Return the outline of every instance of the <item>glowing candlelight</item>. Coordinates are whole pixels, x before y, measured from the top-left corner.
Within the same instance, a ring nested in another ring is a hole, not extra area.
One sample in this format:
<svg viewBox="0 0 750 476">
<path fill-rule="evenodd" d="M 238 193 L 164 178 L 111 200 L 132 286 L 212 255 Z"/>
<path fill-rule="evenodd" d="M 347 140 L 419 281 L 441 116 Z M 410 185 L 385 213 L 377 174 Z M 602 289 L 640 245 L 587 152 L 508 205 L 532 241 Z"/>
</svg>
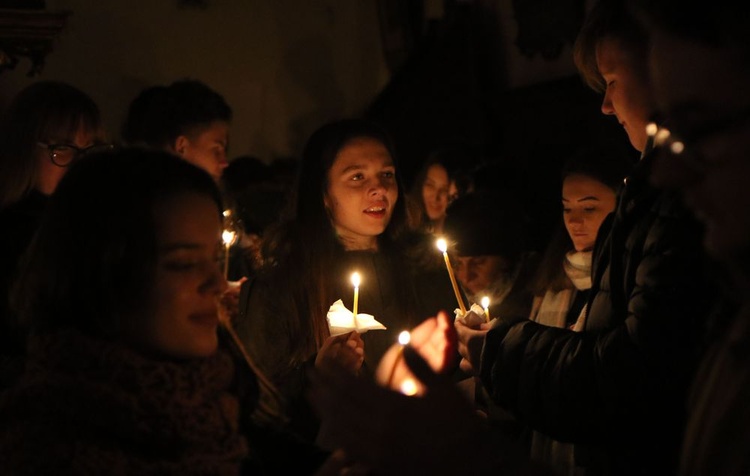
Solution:
<svg viewBox="0 0 750 476">
<path fill-rule="evenodd" d="M 225 278 L 228 278 L 229 253 L 230 248 L 235 238 L 236 232 L 227 229 L 222 232 L 222 239 L 225 246 L 225 251 L 224 272 Z"/>
<path fill-rule="evenodd" d="M 403 331 L 399 334 L 398 338 L 398 342 L 403 346 L 408 345 L 410 341 L 410 333 L 407 331 Z"/>
<path fill-rule="evenodd" d="M 466 309 L 461 296 L 459 289 L 447 252 L 447 243 L 445 239 L 441 238 L 437 240 L 436 244 L 438 248 L 443 254 L 445 262 L 454 291 L 461 313 L 464 314 L 466 313 Z"/>
<path fill-rule="evenodd" d="M 488 296 L 484 296 L 481 300 L 481 304 L 484 310 L 486 323 L 487 322 L 489 322 L 491 318 L 490 319 L 489 308 L 490 300 Z"/>
<path fill-rule="evenodd" d="M 418 391 L 418 387 L 414 379 L 410 378 L 405 378 L 400 387 L 400 391 L 405 395 L 410 396 L 416 395 Z"/>
<path fill-rule="evenodd" d="M 410 341 L 410 333 L 407 331 L 402 331 L 398 336 L 398 341 L 401 347 L 400 347 L 396 356 L 386 385 L 390 388 L 396 371 L 397 366 L 403 357 L 403 350 L 404 346 L 408 345 Z"/>
<path fill-rule="evenodd" d="M 353 308 L 352 314 L 353 314 L 355 322 L 356 326 L 356 318 L 358 311 L 358 303 L 359 287 L 361 280 L 359 273 L 355 272 L 351 275 L 351 281 L 354 287 Z"/>
</svg>

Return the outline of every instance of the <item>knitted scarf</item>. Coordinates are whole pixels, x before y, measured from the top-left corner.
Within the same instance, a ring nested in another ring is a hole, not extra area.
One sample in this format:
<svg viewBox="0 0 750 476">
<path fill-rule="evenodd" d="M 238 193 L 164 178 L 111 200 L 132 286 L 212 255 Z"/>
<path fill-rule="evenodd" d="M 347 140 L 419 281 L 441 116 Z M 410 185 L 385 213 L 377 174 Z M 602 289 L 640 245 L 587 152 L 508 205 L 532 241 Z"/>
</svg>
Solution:
<svg viewBox="0 0 750 476">
<path fill-rule="evenodd" d="M 241 461 L 247 452 L 245 440 L 238 434 L 238 403 L 227 391 L 233 376 L 233 366 L 230 356 L 220 352 L 209 358 L 183 362 L 154 360 L 123 346 L 91 338 L 74 331 L 62 331 L 31 338 L 26 370 L 19 382 L 0 397 L 0 466 L 10 474 L 199 475 L 237 475 Z"/>
<path fill-rule="evenodd" d="M 556 291 L 547 291 L 543 297 L 535 299 L 532 309 L 531 319 L 545 325 L 564 328 L 566 316 L 571 306 L 574 290 L 583 290 L 590 289 L 592 284 L 591 273 L 592 251 L 578 252 L 574 250 L 567 253 L 563 265 L 563 269 L 573 285 L 573 288 Z M 586 307 L 582 311 L 573 329 L 579 331 L 583 329 Z"/>
</svg>

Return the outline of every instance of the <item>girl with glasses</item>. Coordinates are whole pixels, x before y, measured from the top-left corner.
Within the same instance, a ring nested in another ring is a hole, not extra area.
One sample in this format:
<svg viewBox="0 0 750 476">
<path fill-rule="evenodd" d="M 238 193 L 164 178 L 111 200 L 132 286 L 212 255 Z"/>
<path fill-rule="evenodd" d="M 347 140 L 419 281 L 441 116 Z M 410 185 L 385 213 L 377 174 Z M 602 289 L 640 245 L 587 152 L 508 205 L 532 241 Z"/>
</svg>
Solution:
<svg viewBox="0 0 750 476">
<path fill-rule="evenodd" d="M 5 356 L 18 354 L 21 345 L 12 326 L 8 302 L 8 293 L 16 275 L 19 261 L 30 242 L 49 198 L 66 172 L 68 166 L 81 152 L 88 151 L 105 141 L 99 107 L 86 93 L 69 84 L 53 81 L 43 81 L 32 84 L 17 94 L 6 111 L 0 127 L 0 229 L 4 230 L 0 235 L 0 346 Z"/>
</svg>

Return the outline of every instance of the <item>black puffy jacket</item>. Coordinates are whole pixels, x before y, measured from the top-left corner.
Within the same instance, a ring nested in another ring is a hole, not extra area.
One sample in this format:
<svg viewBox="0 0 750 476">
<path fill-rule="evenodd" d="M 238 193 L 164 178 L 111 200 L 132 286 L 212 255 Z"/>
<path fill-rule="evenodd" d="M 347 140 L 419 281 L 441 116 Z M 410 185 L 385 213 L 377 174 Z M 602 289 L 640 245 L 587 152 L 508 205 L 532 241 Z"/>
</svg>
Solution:
<svg viewBox="0 0 750 476">
<path fill-rule="evenodd" d="M 716 299 L 715 286 L 710 279 L 701 242 L 702 233 L 699 225 L 674 194 L 654 189 L 648 182 L 649 157 L 639 163 L 618 195 L 618 207 L 601 226 L 594 253 L 593 285 L 588 304 L 585 332 L 577 333 L 564 329 L 547 327 L 530 321 L 500 324 L 487 334 L 480 371 L 482 379 L 493 399 L 532 427 L 556 439 L 576 444 L 576 463 L 587 467 L 587 474 L 672 474 L 676 472 L 677 459 L 685 417 L 685 399 L 688 385 L 696 367 L 705 322 Z"/>
</svg>

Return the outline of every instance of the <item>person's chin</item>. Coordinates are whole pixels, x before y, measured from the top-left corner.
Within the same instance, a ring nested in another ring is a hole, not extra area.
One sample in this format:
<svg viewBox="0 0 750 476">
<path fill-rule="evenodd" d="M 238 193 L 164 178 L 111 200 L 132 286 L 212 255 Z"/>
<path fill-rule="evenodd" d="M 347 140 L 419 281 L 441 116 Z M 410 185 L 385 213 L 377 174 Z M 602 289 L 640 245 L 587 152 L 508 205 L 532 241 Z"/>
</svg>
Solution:
<svg viewBox="0 0 750 476">
<path fill-rule="evenodd" d="M 194 349 L 194 357 L 199 358 L 206 358 L 211 356 L 217 351 L 218 347 L 218 337 L 216 333 L 210 334 L 212 335 L 207 335 L 197 343 Z"/>
</svg>

